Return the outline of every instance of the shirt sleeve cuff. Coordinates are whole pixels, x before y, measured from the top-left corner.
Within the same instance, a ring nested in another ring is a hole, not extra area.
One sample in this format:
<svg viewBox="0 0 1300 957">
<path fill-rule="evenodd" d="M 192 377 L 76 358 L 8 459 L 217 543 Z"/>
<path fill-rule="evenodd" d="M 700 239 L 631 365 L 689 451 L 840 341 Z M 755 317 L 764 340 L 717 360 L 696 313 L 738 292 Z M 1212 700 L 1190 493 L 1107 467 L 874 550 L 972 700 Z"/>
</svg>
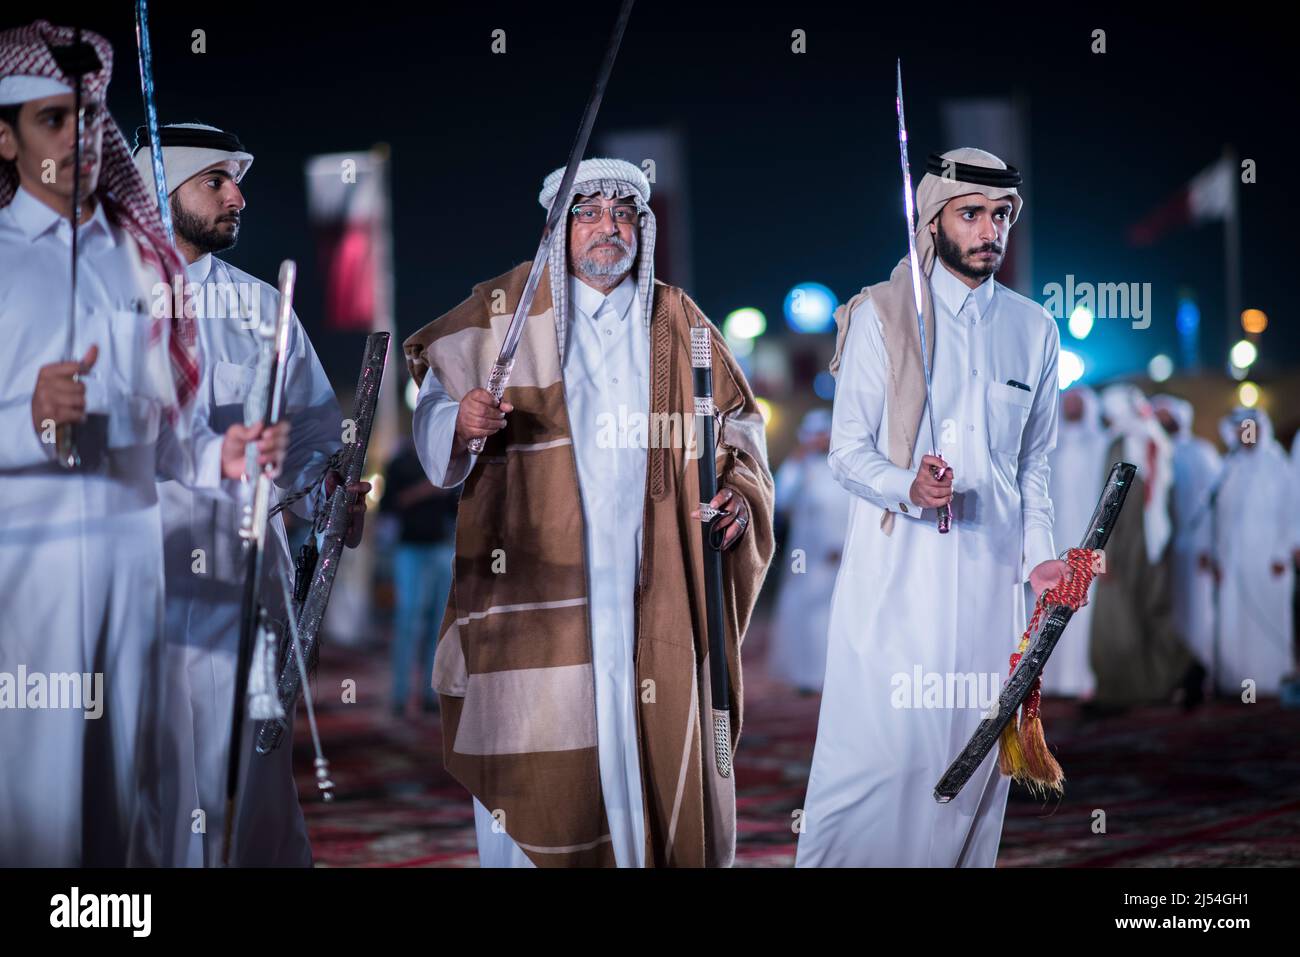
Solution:
<svg viewBox="0 0 1300 957">
<path fill-rule="evenodd" d="M 914 479 L 914 472 L 891 464 L 878 483 L 879 490 L 886 501 L 888 510 L 903 514 L 918 519 L 922 517 L 923 508 L 910 501 L 910 489 Z"/>
<path fill-rule="evenodd" d="M 1056 555 L 1051 533 L 1048 529 L 1041 527 L 1031 527 L 1025 530 L 1024 539 L 1024 550 L 1022 574 L 1022 581 L 1028 581 L 1030 572 L 1036 567 L 1043 562 L 1055 559 Z"/>
<path fill-rule="evenodd" d="M 195 437 L 194 462 L 194 487 L 201 489 L 222 489 L 223 483 L 221 454 L 224 436 L 212 434 Z"/>
<path fill-rule="evenodd" d="M 467 478 L 477 461 L 478 456 L 467 451 L 455 456 L 452 455 L 455 433 L 455 420 L 459 409 L 458 404 L 449 402 L 434 411 L 434 432 L 438 437 L 433 453 L 435 462 L 445 463 L 441 482 L 434 482 L 444 488 L 450 488 L 460 484 Z"/>
</svg>

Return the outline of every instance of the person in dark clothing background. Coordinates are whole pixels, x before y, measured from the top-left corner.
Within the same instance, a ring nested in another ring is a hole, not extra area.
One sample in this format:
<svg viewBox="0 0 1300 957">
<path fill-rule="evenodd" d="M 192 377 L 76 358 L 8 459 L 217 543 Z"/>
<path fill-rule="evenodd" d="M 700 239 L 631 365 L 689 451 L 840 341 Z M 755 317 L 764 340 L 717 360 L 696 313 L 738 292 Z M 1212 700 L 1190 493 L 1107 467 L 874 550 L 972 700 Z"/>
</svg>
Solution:
<svg viewBox="0 0 1300 957">
<path fill-rule="evenodd" d="M 404 716 L 409 693 L 412 664 L 418 659 L 422 709 L 429 713 L 438 709 L 437 697 L 431 686 L 433 661 L 439 627 L 448 598 L 454 553 L 455 522 L 460 488 L 442 489 L 430 483 L 409 439 L 388 464 L 381 510 L 396 517 L 401 530 L 394 556 L 394 581 L 396 596 L 395 628 L 392 649 L 392 711 L 397 716 Z"/>
</svg>

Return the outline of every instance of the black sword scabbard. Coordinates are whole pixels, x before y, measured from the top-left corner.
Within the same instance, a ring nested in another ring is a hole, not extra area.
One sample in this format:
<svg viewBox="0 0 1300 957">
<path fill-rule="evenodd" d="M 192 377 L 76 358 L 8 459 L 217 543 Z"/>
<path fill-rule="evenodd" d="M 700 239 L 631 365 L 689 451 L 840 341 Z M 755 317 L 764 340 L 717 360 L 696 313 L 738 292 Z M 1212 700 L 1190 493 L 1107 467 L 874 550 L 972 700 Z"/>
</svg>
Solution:
<svg viewBox="0 0 1300 957">
<path fill-rule="evenodd" d="M 712 388 L 712 349 L 711 332 L 708 326 L 694 326 L 690 329 L 694 395 L 694 410 L 699 429 L 697 441 L 701 515 L 706 624 L 708 643 L 712 721 L 716 770 L 721 777 L 729 777 L 732 769 L 730 723 L 731 694 L 726 646 L 721 545 L 723 532 L 714 526 L 720 514 L 709 504 L 717 493 L 715 415 Z"/>
<path fill-rule="evenodd" d="M 391 335 L 387 332 L 375 332 L 368 335 L 354 401 L 355 436 L 340 465 L 343 480 L 317 509 L 309 549 L 316 552 L 300 565 L 298 587 L 302 595 L 296 617 L 303 649 L 305 670 L 311 670 L 318 654 L 325 614 L 350 522 L 349 509 L 354 499 L 346 488 L 360 479 L 365 463 L 373 425 L 376 417 Z M 293 714 L 301 689 L 301 671 L 293 650 L 286 649 L 280 668 L 277 692 L 286 715 Z M 266 720 L 258 730 L 256 750 L 260 754 L 268 754 L 279 746 L 287 728 L 287 718 Z"/>
<path fill-rule="evenodd" d="M 996 745 L 1003 730 L 1028 696 L 1073 614 L 1073 610 L 1061 603 L 1047 606 L 1025 653 L 1000 693 L 996 713 L 983 719 L 962 751 L 952 763 L 934 789 L 934 799 L 940 803 L 948 803 L 957 795 Z M 1118 462 L 1113 466 L 1089 525 L 1079 547 L 1099 551 L 1106 545 L 1126 498 L 1137 470 L 1133 464 Z"/>
</svg>

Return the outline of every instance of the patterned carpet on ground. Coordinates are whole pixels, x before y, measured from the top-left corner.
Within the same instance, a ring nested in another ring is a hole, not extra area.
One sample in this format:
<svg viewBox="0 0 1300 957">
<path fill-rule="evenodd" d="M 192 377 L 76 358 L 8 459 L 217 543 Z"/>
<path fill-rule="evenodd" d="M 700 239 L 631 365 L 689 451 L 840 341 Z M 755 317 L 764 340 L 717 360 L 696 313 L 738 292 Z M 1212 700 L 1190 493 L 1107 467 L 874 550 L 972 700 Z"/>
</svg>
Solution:
<svg viewBox="0 0 1300 957">
<path fill-rule="evenodd" d="M 1014 786 L 1007 809 L 998 867 L 1296 866 L 1300 861 L 1300 713 L 1282 709 L 1273 700 L 1251 705 L 1218 701 L 1187 715 L 1173 708 L 1147 708 L 1104 719 L 1085 719 L 1074 702 L 1048 699 L 1044 709 L 1048 738 L 1068 776 L 1064 800 L 1041 802 Z M 326 648 L 315 686 L 323 742 L 336 787 L 336 799 L 327 805 L 317 797 L 306 720 L 297 721 L 294 764 L 318 867 L 477 867 L 470 797 L 443 769 L 438 715 L 421 713 L 415 703 L 401 720 L 391 714 L 387 649 Z M 738 788 L 738 867 L 788 867 L 794 860 L 793 812 L 802 805 L 815 737 L 819 697 L 802 695 L 766 677 L 760 640 L 746 644 L 746 723 L 736 769 Z M 355 681 L 356 703 L 339 702 L 347 680 Z"/>
</svg>

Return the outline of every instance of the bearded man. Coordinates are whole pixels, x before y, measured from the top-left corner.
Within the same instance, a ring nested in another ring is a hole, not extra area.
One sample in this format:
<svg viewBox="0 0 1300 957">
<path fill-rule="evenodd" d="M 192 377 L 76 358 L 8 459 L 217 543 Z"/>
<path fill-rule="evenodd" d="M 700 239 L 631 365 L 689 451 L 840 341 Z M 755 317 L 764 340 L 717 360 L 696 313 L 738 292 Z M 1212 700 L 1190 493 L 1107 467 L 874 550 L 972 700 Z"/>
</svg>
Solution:
<svg viewBox="0 0 1300 957">
<path fill-rule="evenodd" d="M 104 102 L 112 65 L 112 46 L 89 30 L 77 46 L 74 30 L 39 21 L 0 34 L 0 308 L 5 347 L 0 356 L 0 480 L 8 505 L 0 514 L 0 574 L 10 597 L 0 609 L 0 675 L 24 674 L 46 688 L 82 684 L 80 701 L 43 702 L 16 708 L 0 680 L 0 751 L 9 770 L 0 786 L 0 864 L 24 866 L 155 865 L 161 862 L 160 783 L 157 766 L 164 588 L 162 527 L 155 478 L 158 474 L 219 493 L 222 481 L 243 478 L 245 443 L 257 439 L 261 464 L 278 470 L 287 444 L 288 422 L 269 429 L 232 424 L 217 436 L 194 411 L 200 371 L 193 323 L 172 312 L 168 292 L 183 269 Z M 59 61 L 86 66 L 81 82 L 84 128 L 79 137 L 74 83 Z M 57 427 L 75 427 L 77 456 L 55 456 Z M 79 206 L 76 286 L 69 283 L 73 209 Z M 70 311 L 75 317 L 70 355 L 67 328 Z"/>
<path fill-rule="evenodd" d="M 1010 779 L 999 775 L 996 756 L 987 757 L 958 797 L 944 806 L 932 800 L 933 787 L 990 707 L 1025 624 L 1025 582 L 1038 594 L 1064 577 L 1069 567 L 1054 558 L 1047 458 L 1056 440 L 1059 334 L 1046 310 L 993 280 L 1021 205 L 1019 173 L 988 152 L 966 148 L 931 157 L 917 190 L 917 245 L 932 366 L 932 398 L 943 454 L 927 454 L 918 439 L 927 401 L 909 260 L 905 256 L 887 281 L 865 289 L 837 312 L 837 350 L 830 369 L 838 375 L 829 460 L 832 471 L 854 498 L 832 606 L 826 680 L 796 862 L 798 866 L 994 866 Z M 952 508 L 951 531 L 939 533 L 936 509 Z"/>
<path fill-rule="evenodd" d="M 210 496 L 174 480 L 159 483 L 166 547 L 168 740 L 162 760 L 168 795 L 167 862 L 174 866 L 214 866 L 219 862 L 225 811 L 225 790 L 244 573 L 238 536 L 240 506 L 234 498 Z M 236 246 L 246 203 L 240 186 L 254 159 L 235 135 L 201 123 L 163 125 L 159 132 L 177 247 L 186 261 L 186 302 L 195 314 L 203 361 L 198 410 L 216 429 L 241 419 L 259 355 L 258 320 L 279 310 L 279 290 L 214 255 Z M 243 866 L 311 866 L 311 853 L 293 776 L 292 749 L 287 743 L 265 756 L 253 751 L 258 722 L 246 721 L 231 862 Z M 310 486 L 341 447 L 342 416 L 332 388 L 296 313 L 292 317 L 285 358 L 284 415 L 292 424 L 292 438 L 271 504 L 296 488 Z M 263 592 L 273 618 L 284 619 L 281 575 L 292 581 L 293 563 L 283 522 L 273 518 Z M 146 184 L 154 185 L 147 127 L 137 129 L 134 162 Z M 357 482 L 350 546 L 360 542 L 368 484 Z M 303 519 L 310 519 L 326 488 L 321 484 L 288 507 Z M 200 571 L 194 570 L 196 549 L 207 557 Z"/>
<path fill-rule="evenodd" d="M 435 658 L 434 686 L 442 698 L 444 759 L 450 772 L 474 795 L 480 859 L 484 865 L 725 866 L 735 857 L 734 779 L 715 772 L 713 736 L 701 722 L 711 709 L 709 668 L 729 669 L 734 747 L 742 714 L 740 643 L 771 556 L 773 491 L 761 415 L 748 384 L 722 338 L 683 291 L 653 280 L 655 219 L 649 207 L 650 185 L 640 169 L 620 159 L 590 159 L 579 164 L 571 194 L 562 198 L 568 223 L 552 235 L 548 264 L 525 327 L 509 386 L 498 406 L 480 385 L 492 365 L 532 264 L 480 284 L 466 301 L 406 341 L 406 355 L 420 390 L 414 417 L 416 447 L 431 481 L 444 488 L 465 481 L 458 514 L 453 586 Z M 720 490 L 709 504 L 722 510 L 726 662 L 708 660 L 697 454 L 716 455 Z M 690 328 L 710 329 L 719 441 L 717 449 L 689 449 L 685 436 L 693 421 Z M 538 201 L 549 210 L 564 171 L 547 176 Z M 487 439 L 481 456 L 469 452 L 475 438 Z"/>
</svg>

